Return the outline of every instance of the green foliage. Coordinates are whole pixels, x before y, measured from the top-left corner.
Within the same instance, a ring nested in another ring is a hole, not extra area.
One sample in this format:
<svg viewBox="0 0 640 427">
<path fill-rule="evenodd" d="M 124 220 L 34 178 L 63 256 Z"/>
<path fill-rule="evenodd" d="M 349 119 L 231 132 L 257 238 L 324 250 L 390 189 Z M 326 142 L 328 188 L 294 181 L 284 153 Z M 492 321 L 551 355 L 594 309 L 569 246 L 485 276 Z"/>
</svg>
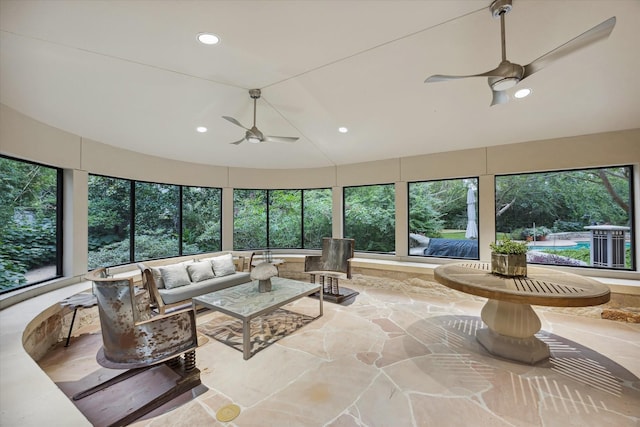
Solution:
<svg viewBox="0 0 640 427">
<path fill-rule="evenodd" d="M 322 238 L 332 236 L 332 189 L 314 189 L 312 190 L 304 190 L 303 194 L 304 198 L 304 202 L 303 221 L 304 225 L 303 248 L 322 248 Z"/>
<path fill-rule="evenodd" d="M 89 251 L 88 254 L 88 265 L 90 270 L 101 267 L 105 267 L 127 263 L 130 261 L 129 248 L 129 239 L 109 244 Z"/>
<path fill-rule="evenodd" d="M 583 227 L 595 223 L 605 223 L 619 225 L 629 225 L 630 217 L 630 182 L 631 168 L 610 168 L 514 175 L 496 177 L 496 229 L 502 232 L 512 232 L 517 229 L 531 227 L 532 223 L 541 224 L 554 224 L 554 232 L 573 231 L 584 231 Z"/>
<path fill-rule="evenodd" d="M 234 248 L 238 249 L 277 248 L 320 248 L 323 237 L 332 236 L 332 196 L 331 189 L 289 190 L 255 190 L 235 189 L 234 194 Z M 300 234 L 304 223 L 304 236 Z M 267 226 L 268 228 L 269 241 L 267 245 Z M 304 196 L 304 212 L 301 210 Z M 267 207 L 269 220 L 267 225 Z"/>
<path fill-rule="evenodd" d="M 56 169 L 0 157 L 0 215 L 0 284 L 1 290 L 11 289 L 26 284 L 25 274 L 28 270 L 57 263 L 57 229 L 56 222 L 58 173 Z"/>
<path fill-rule="evenodd" d="M 302 205 L 302 190 L 269 190 L 269 248 L 300 248 L 302 243 Z"/>
<path fill-rule="evenodd" d="M 4 254 L 0 253 L 0 291 L 10 290 L 26 284 L 26 280 L 25 276 L 27 269 L 25 265 L 6 257 Z"/>
<path fill-rule="evenodd" d="M 498 240 L 500 241 L 490 243 L 490 247 L 493 252 L 499 254 L 507 254 L 505 255 L 514 254 L 525 254 L 528 250 L 526 242 L 519 242 L 508 239 Z"/>
<path fill-rule="evenodd" d="M 239 250 L 246 249 L 267 248 L 267 218 L 266 214 L 267 190 L 250 190 L 236 189 L 234 192 L 234 248 Z"/>
<path fill-rule="evenodd" d="M 585 226 L 582 222 L 573 221 L 555 220 L 552 229 L 553 233 L 564 232 L 582 232 L 585 230 L 584 227 Z"/>
<path fill-rule="evenodd" d="M 182 219 L 183 223 L 182 236 L 183 240 L 182 247 L 183 254 L 189 254 L 218 251 L 221 250 L 221 190 L 217 188 L 195 187 L 183 187 L 183 200 Z"/>
<path fill-rule="evenodd" d="M 345 214 L 344 234 L 346 238 L 355 238 L 355 249 L 363 251 L 384 252 L 393 252 L 395 248 L 395 188 L 393 184 L 355 187 L 348 187 L 344 189 L 344 195 L 345 205 L 344 210 Z"/>
<path fill-rule="evenodd" d="M 538 238 L 547 236 L 551 231 L 550 229 L 544 226 L 535 226 L 537 227 L 526 228 L 522 229 L 521 235 L 517 237 L 521 239 L 534 238 Z M 514 234 L 516 233 L 511 233 Z"/>
<path fill-rule="evenodd" d="M 177 234 L 167 234 L 162 230 L 157 230 L 157 231 L 147 234 L 135 236 L 135 261 L 170 257 L 178 255 L 179 240 Z"/>
<path fill-rule="evenodd" d="M 432 237 L 445 237 L 443 230 L 448 229 L 455 229 L 462 230 L 466 229 L 468 220 L 467 207 L 467 196 L 470 179 L 454 179 L 411 183 L 409 183 L 409 232 Z M 471 180 L 471 183 L 477 186 L 476 180 Z M 462 236 L 456 238 L 465 239 L 463 231 Z"/>
<path fill-rule="evenodd" d="M 466 239 L 466 231 L 464 230 L 446 230 L 441 233 L 441 237 L 444 238 L 450 239 L 461 240 Z"/>
</svg>

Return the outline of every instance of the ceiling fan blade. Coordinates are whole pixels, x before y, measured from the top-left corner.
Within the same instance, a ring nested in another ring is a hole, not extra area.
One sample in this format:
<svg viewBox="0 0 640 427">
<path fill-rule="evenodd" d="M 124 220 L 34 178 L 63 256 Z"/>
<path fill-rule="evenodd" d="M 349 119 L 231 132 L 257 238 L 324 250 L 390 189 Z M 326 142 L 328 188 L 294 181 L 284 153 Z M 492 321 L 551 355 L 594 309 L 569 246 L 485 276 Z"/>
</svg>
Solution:
<svg viewBox="0 0 640 427">
<path fill-rule="evenodd" d="M 243 138 L 237 141 L 229 143 L 231 144 L 236 145 L 238 145 L 246 140 L 244 139 L 246 138 Z"/>
<path fill-rule="evenodd" d="M 287 143 L 291 143 L 295 142 L 300 138 L 296 137 L 291 137 L 271 136 L 265 136 L 264 139 L 265 142 L 270 142 Z"/>
<path fill-rule="evenodd" d="M 232 117 L 226 116 L 222 116 L 222 118 L 244 129 L 248 130 L 250 129 L 246 127 Z"/>
<path fill-rule="evenodd" d="M 491 104 L 491 106 L 498 104 L 503 104 L 508 102 L 509 101 L 509 97 L 505 91 L 493 91 L 492 89 L 493 96 Z"/>
<path fill-rule="evenodd" d="M 525 69 L 523 79 L 542 69 L 557 60 L 589 45 L 600 40 L 607 38 L 612 31 L 616 23 L 616 17 L 614 16 L 606 20 L 571 40 L 551 51 L 543 55 L 524 67 Z"/>
<path fill-rule="evenodd" d="M 499 66 L 494 69 L 484 73 L 472 75 L 459 76 L 443 75 L 437 74 L 429 77 L 423 82 L 427 83 L 446 81 L 466 78 L 475 77 L 502 77 L 503 73 Z"/>
</svg>

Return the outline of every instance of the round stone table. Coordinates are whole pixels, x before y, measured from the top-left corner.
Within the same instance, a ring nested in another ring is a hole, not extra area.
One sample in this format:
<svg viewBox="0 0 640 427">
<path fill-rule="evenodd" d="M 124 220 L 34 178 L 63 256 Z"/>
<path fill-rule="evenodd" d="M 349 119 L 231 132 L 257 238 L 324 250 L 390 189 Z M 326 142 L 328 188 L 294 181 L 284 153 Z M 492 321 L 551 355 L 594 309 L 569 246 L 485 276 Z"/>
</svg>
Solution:
<svg viewBox="0 0 640 427">
<path fill-rule="evenodd" d="M 440 283 L 450 288 L 470 294 L 489 298 L 481 312 L 481 317 L 487 328 L 479 329 L 476 334 L 476 338 L 490 353 L 509 359 L 533 364 L 546 359 L 550 356 L 548 345 L 533 335 L 541 329 L 541 322 L 531 305 L 574 307 L 598 305 L 608 302 L 610 298 L 610 290 L 606 285 L 585 277 L 552 269 L 527 266 L 527 277 L 508 277 L 491 274 L 490 263 L 465 262 L 439 266 L 434 271 L 434 277 Z"/>
</svg>

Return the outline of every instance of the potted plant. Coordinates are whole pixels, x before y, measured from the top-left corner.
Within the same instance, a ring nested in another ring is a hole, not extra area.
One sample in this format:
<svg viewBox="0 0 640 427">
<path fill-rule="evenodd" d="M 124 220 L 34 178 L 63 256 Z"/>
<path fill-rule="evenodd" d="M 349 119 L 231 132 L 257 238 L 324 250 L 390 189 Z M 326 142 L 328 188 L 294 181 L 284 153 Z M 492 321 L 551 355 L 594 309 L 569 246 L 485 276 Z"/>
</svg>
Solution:
<svg viewBox="0 0 640 427">
<path fill-rule="evenodd" d="M 497 242 L 493 242 L 489 245 L 492 251 L 491 268 L 492 273 L 510 277 L 525 276 L 527 275 L 526 253 L 528 248 L 526 242 L 519 242 L 508 239 L 504 239 Z"/>
<path fill-rule="evenodd" d="M 542 241 L 546 240 L 546 236 L 552 231 L 550 229 L 544 226 L 540 226 L 536 227 L 528 228 L 523 229 L 522 233 L 522 237 L 529 241 Z"/>
</svg>

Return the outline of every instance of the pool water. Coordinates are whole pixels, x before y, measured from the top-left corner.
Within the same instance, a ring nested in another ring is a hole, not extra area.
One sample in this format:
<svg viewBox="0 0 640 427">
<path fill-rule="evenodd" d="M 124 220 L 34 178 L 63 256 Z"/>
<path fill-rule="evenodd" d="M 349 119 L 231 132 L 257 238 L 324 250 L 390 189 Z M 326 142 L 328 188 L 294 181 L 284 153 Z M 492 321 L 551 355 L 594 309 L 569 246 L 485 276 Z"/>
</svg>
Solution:
<svg viewBox="0 0 640 427">
<path fill-rule="evenodd" d="M 584 241 L 582 242 L 577 242 L 576 245 L 568 246 L 555 246 L 551 245 L 541 246 L 528 246 L 528 250 L 535 250 L 539 251 L 550 250 L 569 250 L 586 249 L 590 249 L 590 241 Z M 625 246 L 628 248 L 630 247 L 630 242 L 626 242 Z"/>
</svg>

